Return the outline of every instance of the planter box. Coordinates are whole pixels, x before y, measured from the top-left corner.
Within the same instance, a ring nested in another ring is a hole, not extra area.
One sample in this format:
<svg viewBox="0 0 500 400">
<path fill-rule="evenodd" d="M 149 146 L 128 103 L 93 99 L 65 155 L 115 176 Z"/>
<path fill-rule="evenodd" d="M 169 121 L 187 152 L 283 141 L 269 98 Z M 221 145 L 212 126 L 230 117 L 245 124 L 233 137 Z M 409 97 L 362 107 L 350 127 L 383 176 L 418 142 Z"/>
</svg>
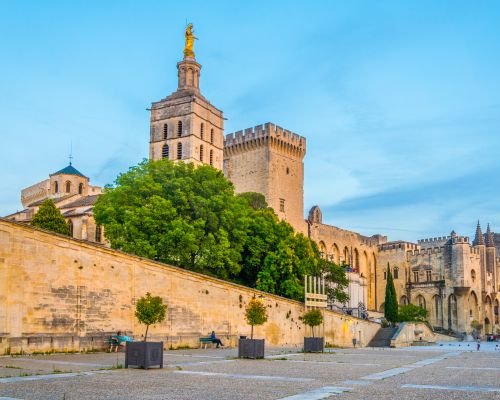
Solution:
<svg viewBox="0 0 500 400">
<path fill-rule="evenodd" d="M 238 358 L 250 358 L 255 359 L 260 358 L 264 358 L 264 349 L 265 339 L 240 339 L 238 347 Z"/>
<path fill-rule="evenodd" d="M 324 337 L 304 337 L 304 352 L 323 352 L 324 350 Z"/>
<path fill-rule="evenodd" d="M 159 368 L 163 368 L 163 342 L 127 342 L 125 352 L 125 368 L 132 366 L 136 366 L 139 368 L 147 369 L 153 366 L 159 366 Z"/>
</svg>

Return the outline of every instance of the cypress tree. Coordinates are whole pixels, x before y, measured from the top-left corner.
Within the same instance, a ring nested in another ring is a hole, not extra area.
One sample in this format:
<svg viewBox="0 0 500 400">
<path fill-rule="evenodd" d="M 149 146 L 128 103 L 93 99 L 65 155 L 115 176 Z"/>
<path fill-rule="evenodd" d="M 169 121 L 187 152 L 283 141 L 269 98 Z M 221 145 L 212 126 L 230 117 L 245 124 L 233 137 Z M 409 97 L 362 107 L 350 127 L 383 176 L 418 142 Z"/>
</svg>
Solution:
<svg viewBox="0 0 500 400">
<path fill-rule="evenodd" d="M 40 206 L 37 212 L 34 216 L 31 223 L 33 226 L 61 234 L 68 235 L 70 234 L 69 227 L 60 211 L 57 208 L 53 200 L 49 198 L 44 201 Z"/>
<path fill-rule="evenodd" d="M 388 262 L 387 269 L 386 291 L 385 294 L 385 302 L 384 315 L 387 321 L 393 323 L 397 322 L 398 318 L 398 306 L 395 288 L 390 267 Z"/>
</svg>

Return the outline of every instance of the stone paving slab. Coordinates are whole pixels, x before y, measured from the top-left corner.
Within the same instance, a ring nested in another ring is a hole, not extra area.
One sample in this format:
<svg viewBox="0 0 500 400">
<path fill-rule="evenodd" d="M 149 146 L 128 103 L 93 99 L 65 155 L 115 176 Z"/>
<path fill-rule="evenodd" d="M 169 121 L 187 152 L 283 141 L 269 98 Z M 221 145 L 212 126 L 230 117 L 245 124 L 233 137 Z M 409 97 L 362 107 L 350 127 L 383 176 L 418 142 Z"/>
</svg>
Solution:
<svg viewBox="0 0 500 400">
<path fill-rule="evenodd" d="M 0 357 L 0 371 L 12 370 L 11 378 L 0 378 L 0 398 L 28 400 L 37 399 L 77 400 L 88 399 L 171 399 L 175 400 L 246 399 L 262 399 L 315 400 L 332 398 L 347 399 L 491 399 L 500 398 L 500 354 L 488 348 L 479 352 L 471 352 L 455 347 L 435 346 L 429 349 L 333 349 L 329 353 L 310 354 L 298 353 L 291 349 L 266 349 L 267 360 L 241 360 L 236 358 L 237 349 L 209 350 L 179 350 L 165 352 L 165 368 L 161 370 L 115 369 L 124 363 L 124 353 L 109 353 L 8 357 Z M 55 365 L 58 371 L 68 369 L 72 372 L 52 374 Z M 11 364 L 16 364 L 17 368 L 4 368 Z M 34 371 L 30 377 L 19 376 Z"/>
</svg>

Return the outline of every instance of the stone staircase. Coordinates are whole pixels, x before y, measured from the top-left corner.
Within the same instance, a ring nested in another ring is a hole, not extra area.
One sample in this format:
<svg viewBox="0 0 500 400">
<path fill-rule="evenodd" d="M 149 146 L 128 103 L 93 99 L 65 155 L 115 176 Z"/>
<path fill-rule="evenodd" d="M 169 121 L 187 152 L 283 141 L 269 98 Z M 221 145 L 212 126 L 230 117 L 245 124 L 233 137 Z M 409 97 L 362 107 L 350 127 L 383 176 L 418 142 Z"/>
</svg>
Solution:
<svg viewBox="0 0 500 400">
<path fill-rule="evenodd" d="M 376 334 L 372 339 L 368 345 L 370 347 L 390 347 L 390 343 L 391 339 L 396 332 L 398 328 L 395 328 L 389 327 L 387 328 L 380 328 L 378 332 Z"/>
</svg>

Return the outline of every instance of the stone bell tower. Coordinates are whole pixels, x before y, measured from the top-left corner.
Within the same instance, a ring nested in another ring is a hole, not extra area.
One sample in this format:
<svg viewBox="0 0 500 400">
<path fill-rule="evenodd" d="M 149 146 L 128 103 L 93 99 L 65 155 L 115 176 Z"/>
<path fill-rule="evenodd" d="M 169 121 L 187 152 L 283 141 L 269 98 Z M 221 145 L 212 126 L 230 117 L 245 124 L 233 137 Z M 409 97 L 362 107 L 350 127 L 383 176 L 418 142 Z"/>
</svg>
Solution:
<svg viewBox="0 0 500 400">
<path fill-rule="evenodd" d="M 185 31 L 185 47 L 183 60 L 177 63 L 178 75 L 178 87 L 176 91 L 162 100 L 152 103 L 150 125 L 150 159 L 155 160 L 165 158 L 198 164 L 208 164 L 222 171 L 223 155 L 223 113 L 209 102 L 201 93 L 199 86 L 201 66 L 196 60 L 194 50 L 194 31 L 190 23 Z"/>
</svg>

